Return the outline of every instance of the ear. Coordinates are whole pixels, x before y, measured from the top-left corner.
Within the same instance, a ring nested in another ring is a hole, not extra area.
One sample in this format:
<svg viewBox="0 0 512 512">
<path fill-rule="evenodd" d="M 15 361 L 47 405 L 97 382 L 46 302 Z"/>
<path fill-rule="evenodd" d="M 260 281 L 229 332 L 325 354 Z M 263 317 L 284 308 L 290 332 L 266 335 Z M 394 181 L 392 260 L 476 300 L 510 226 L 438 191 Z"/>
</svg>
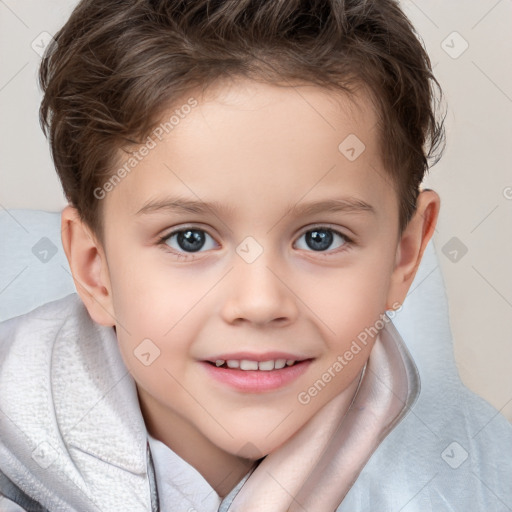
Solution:
<svg viewBox="0 0 512 512">
<path fill-rule="evenodd" d="M 440 198 L 435 191 L 427 189 L 420 192 L 417 199 L 415 212 L 401 236 L 397 249 L 394 269 L 391 277 L 391 281 L 387 300 L 386 309 L 393 309 L 392 305 L 398 303 L 402 304 L 414 279 L 425 249 L 434 232 L 440 208 Z"/>
<path fill-rule="evenodd" d="M 66 206 L 61 214 L 61 235 L 63 247 L 68 261 L 77 291 L 93 320 L 102 325 L 111 326 L 115 324 L 113 313 L 111 288 L 106 257 L 103 248 L 89 227 L 81 220 L 77 210 L 71 206 Z"/>
</svg>

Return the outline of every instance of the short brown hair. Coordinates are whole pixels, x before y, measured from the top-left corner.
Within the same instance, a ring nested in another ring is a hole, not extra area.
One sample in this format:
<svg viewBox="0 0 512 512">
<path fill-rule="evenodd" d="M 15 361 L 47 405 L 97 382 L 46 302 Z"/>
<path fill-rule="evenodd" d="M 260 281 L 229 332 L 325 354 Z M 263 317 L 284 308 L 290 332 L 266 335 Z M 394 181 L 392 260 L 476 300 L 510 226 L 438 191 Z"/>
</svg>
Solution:
<svg viewBox="0 0 512 512">
<path fill-rule="evenodd" d="M 40 114 L 43 131 L 49 138 L 53 159 L 68 201 L 77 208 L 82 219 L 101 237 L 101 204 L 94 191 L 112 176 L 120 150 L 143 141 L 167 108 L 195 87 L 204 88 L 218 79 L 237 75 L 272 82 L 306 82 L 351 93 L 361 85 L 371 93 L 380 121 L 379 130 L 384 164 L 395 185 L 399 199 L 399 229 L 401 233 L 414 212 L 420 185 L 432 159 L 435 163 L 441 155 L 444 141 L 443 120 L 435 112 L 442 92 L 432 72 L 429 58 L 409 21 L 394 0 L 82 0 L 48 48 L 40 68 L 40 83 L 44 93 Z"/>
</svg>

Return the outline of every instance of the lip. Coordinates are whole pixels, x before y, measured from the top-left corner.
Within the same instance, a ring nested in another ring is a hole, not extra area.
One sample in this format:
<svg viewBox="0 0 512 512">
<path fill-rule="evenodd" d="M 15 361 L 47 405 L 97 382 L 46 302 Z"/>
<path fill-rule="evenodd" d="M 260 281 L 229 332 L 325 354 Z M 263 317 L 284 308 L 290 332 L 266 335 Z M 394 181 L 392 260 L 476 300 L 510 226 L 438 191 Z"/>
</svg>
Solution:
<svg viewBox="0 0 512 512">
<path fill-rule="evenodd" d="M 242 392 L 251 393 L 260 393 L 272 391 L 282 388 L 291 383 L 305 373 L 313 359 L 304 359 L 292 366 L 267 371 L 257 370 L 245 370 L 217 367 L 209 362 L 205 361 L 199 362 L 210 377 L 228 387 Z M 269 353 L 261 356 L 261 358 L 255 359 L 255 355 L 245 356 L 241 357 L 238 352 L 235 358 L 235 354 L 230 354 L 225 359 L 249 359 L 259 361 L 263 361 L 273 359 L 294 359 L 295 356 L 281 354 L 278 358 L 274 353 Z M 224 356 L 217 359 L 224 359 Z"/>
</svg>

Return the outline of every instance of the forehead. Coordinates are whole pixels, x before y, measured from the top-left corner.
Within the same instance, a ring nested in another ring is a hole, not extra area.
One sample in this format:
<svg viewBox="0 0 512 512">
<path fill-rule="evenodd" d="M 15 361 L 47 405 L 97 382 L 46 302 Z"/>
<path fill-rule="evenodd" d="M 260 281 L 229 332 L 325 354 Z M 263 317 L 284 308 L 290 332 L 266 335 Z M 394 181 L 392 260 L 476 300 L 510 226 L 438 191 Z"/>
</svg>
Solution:
<svg viewBox="0 0 512 512">
<path fill-rule="evenodd" d="M 268 210 L 299 203 L 325 199 L 326 194 L 337 192 L 371 204 L 377 209 L 393 215 L 396 209 L 394 188 L 382 164 L 375 110 L 368 96 L 363 93 L 351 96 L 312 85 L 279 85 L 240 79 L 217 83 L 202 94 L 191 91 L 184 100 L 162 114 L 162 123 L 150 134 L 151 148 L 107 198 L 110 209 L 120 208 L 132 216 L 149 204 L 164 200 L 166 195 L 183 196 L 196 201 L 208 201 L 223 205 L 224 209 L 235 211 L 241 207 L 252 215 L 257 215 L 262 206 Z"/>
</svg>

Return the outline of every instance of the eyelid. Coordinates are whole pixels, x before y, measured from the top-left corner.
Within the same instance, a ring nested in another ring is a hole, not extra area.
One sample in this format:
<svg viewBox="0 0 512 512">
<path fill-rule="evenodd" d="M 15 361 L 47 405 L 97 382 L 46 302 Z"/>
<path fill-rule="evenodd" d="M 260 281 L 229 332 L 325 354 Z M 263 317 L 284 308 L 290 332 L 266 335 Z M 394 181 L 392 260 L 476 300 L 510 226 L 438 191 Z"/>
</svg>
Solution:
<svg viewBox="0 0 512 512">
<path fill-rule="evenodd" d="M 158 241 L 163 241 L 167 239 L 171 236 L 177 233 L 189 230 L 193 230 L 202 231 L 209 235 L 211 238 L 216 239 L 216 236 L 211 234 L 209 228 L 205 227 L 200 224 L 196 224 L 190 223 L 191 224 L 186 224 L 174 226 L 163 231 L 163 234 L 159 235 L 156 237 Z"/>
<path fill-rule="evenodd" d="M 322 229 L 334 232 L 334 233 L 338 234 L 348 241 L 346 242 L 355 243 L 356 237 L 348 234 L 342 230 L 338 227 L 327 223 L 319 223 L 313 224 L 305 228 L 301 229 L 296 237 L 296 239 L 305 234 L 316 229 Z"/>
</svg>

